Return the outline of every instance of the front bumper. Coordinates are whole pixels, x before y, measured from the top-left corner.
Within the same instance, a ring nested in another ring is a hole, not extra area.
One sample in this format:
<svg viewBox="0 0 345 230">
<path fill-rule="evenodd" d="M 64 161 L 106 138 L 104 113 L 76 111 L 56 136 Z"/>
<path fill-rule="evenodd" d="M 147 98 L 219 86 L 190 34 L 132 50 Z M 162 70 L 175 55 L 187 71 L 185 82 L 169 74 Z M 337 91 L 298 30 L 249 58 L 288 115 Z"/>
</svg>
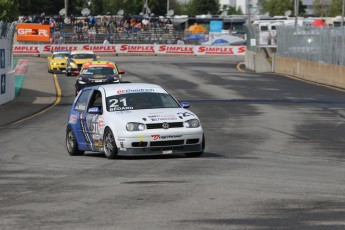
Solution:
<svg viewBox="0 0 345 230">
<path fill-rule="evenodd" d="M 203 151 L 202 146 L 201 144 L 195 144 L 193 145 L 185 145 L 173 146 L 157 147 L 137 148 L 129 148 L 125 149 L 121 148 L 118 148 L 118 155 L 123 156 L 141 156 L 162 155 L 181 154 L 199 152 Z"/>
<path fill-rule="evenodd" d="M 195 130 L 190 130 L 186 132 L 173 133 L 161 134 L 160 137 L 166 137 L 161 139 L 153 139 L 153 136 L 151 134 L 140 137 L 118 137 L 116 140 L 116 144 L 118 148 L 118 155 L 131 156 L 158 155 L 181 154 L 199 152 L 203 151 L 203 145 L 202 147 L 203 137 L 203 133 L 201 129 Z M 155 130 L 154 133 L 158 133 Z"/>
</svg>

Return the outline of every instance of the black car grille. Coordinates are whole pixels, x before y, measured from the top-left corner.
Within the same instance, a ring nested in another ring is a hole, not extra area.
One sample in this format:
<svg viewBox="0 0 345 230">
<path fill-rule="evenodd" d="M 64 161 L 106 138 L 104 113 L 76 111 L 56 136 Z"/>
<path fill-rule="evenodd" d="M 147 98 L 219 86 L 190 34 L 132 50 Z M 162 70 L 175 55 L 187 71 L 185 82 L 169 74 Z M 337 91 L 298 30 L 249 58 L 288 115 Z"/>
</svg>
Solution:
<svg viewBox="0 0 345 230">
<path fill-rule="evenodd" d="M 150 142 L 150 146 L 152 147 L 167 146 L 182 145 L 184 144 L 184 140 L 172 140 L 170 141 L 160 141 Z"/>
<path fill-rule="evenodd" d="M 199 141 L 199 139 L 197 138 L 195 139 L 187 139 L 186 144 L 197 144 Z"/>
<path fill-rule="evenodd" d="M 163 123 L 156 123 L 154 124 L 146 124 L 147 129 L 163 129 Z M 172 123 L 167 123 L 169 124 L 169 128 L 178 128 L 183 127 L 183 122 L 170 122 Z"/>
</svg>

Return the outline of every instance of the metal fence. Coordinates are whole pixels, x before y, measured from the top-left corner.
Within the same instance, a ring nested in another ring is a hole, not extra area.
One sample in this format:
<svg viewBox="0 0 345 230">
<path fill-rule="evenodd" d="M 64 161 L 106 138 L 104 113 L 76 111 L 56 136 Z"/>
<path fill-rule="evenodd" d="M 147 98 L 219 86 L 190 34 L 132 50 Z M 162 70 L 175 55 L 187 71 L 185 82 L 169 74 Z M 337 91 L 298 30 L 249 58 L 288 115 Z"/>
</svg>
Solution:
<svg viewBox="0 0 345 230">
<path fill-rule="evenodd" d="M 337 28 L 303 27 L 279 26 L 277 32 L 277 55 L 301 59 L 305 60 L 345 66 L 345 32 L 344 28 Z"/>
</svg>

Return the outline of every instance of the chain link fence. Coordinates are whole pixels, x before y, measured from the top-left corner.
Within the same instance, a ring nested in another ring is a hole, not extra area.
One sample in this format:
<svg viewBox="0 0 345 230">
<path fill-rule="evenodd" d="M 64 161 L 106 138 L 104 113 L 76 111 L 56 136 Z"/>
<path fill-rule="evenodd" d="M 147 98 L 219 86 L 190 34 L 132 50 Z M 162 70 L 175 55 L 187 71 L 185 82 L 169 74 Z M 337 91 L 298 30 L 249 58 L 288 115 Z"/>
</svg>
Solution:
<svg viewBox="0 0 345 230">
<path fill-rule="evenodd" d="M 315 27 L 303 27 L 279 26 L 277 30 L 277 55 L 317 62 L 323 62 L 329 64 L 341 65 L 345 66 L 345 32 L 344 28 L 335 28 L 329 27 L 325 28 Z"/>
</svg>

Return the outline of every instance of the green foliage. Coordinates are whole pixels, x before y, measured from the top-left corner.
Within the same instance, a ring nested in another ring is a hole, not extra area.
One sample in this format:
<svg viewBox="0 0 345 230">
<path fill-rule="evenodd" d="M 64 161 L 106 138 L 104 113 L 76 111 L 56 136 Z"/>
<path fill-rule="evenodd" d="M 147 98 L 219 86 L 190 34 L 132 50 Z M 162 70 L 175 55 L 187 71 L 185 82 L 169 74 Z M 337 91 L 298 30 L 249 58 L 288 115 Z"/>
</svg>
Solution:
<svg viewBox="0 0 345 230">
<path fill-rule="evenodd" d="M 329 5 L 329 11 L 328 9 L 329 15 L 327 16 L 333 17 L 337 16 L 342 15 L 343 0 L 331 0 L 330 4 Z"/>
<path fill-rule="evenodd" d="M 189 4 L 189 15 L 195 15 L 206 14 L 211 13 L 209 14 L 215 15 L 219 13 L 220 5 L 219 0 L 191 0 Z"/>
<path fill-rule="evenodd" d="M 284 15 L 284 14 L 287 10 L 291 10 L 293 12 L 294 7 L 293 2 L 292 0 L 268 0 L 264 2 L 263 3 L 263 10 L 264 12 L 268 12 L 270 15 L 271 16 Z"/>
<path fill-rule="evenodd" d="M 0 10 L 1 8 L 0 15 L 0 21 L 8 22 L 12 22 L 17 20 L 18 18 L 18 0 L 0 0 Z"/>
</svg>

